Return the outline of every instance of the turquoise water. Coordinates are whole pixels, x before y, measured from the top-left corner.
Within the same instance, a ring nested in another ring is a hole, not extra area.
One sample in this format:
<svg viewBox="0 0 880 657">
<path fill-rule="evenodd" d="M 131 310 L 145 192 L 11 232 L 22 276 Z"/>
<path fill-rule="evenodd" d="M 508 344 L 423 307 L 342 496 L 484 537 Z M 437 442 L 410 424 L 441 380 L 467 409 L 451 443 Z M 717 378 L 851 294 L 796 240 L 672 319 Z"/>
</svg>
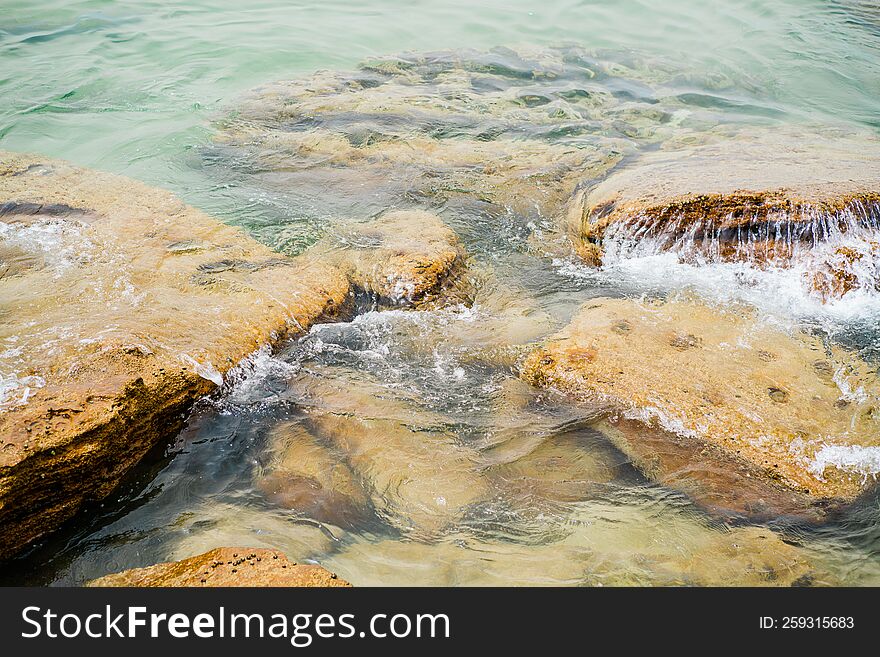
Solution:
<svg viewBox="0 0 880 657">
<path fill-rule="evenodd" d="M 880 128 L 880 11 L 873 2 L 815 0 L 733 1 L 657 0 L 510 2 L 296 2 L 199 0 L 187 3 L 86 1 L 4 1 L 0 19 L 0 147 L 61 157 L 86 165 L 121 173 L 179 192 L 190 202 L 234 219 L 235 215 L 186 162 L 191 151 L 207 141 L 211 120 L 242 92 L 263 82 L 294 77 L 320 69 L 349 69 L 365 58 L 404 51 L 504 46 L 573 44 L 618 52 L 621 57 L 643 57 L 692 77 L 694 87 L 715 88 L 715 95 L 732 103 L 749 103 L 793 117 L 852 122 Z"/>
<path fill-rule="evenodd" d="M 679 583 L 692 581 L 664 563 L 680 552 L 709 550 L 723 522 L 709 518 L 682 496 L 646 481 L 589 426 L 586 412 L 533 395 L 539 418 L 489 414 L 514 378 L 506 368 L 461 361 L 458 341 L 473 336 L 470 310 L 445 313 L 367 313 L 353 321 L 330 326 L 253 363 L 251 370 L 194 413 L 190 426 L 166 451 L 150 459 L 106 506 L 19 562 L 15 582 L 76 583 L 112 571 L 212 548 L 211 539 L 233 545 L 253 539 L 328 563 L 355 583 Z M 245 93 L 261 84 L 311 75 L 317 70 L 352 71 L 365 59 L 415 51 L 572 46 L 601 58 L 610 75 L 599 83 L 647 91 L 634 105 L 685 109 L 699 120 L 781 125 L 817 124 L 876 131 L 880 128 L 880 11 L 873 3 L 809 0 L 746 1 L 492 2 L 246 3 L 212 0 L 175 5 L 159 2 L 4 2 L 0 21 L 0 149 L 44 153 L 161 186 L 278 248 L 277 233 L 310 213 L 298 206 L 312 192 L 318 210 L 367 204 L 367 197 L 334 190 L 320 197 L 323 170 L 262 178 L 228 158 L 212 144 L 220 123 Z M 254 483 L 266 461 L 267 438 L 282 424 L 302 421 L 302 409 L 322 401 L 309 376 L 373 386 L 380 380 L 430 414 L 486 458 L 519 468 L 518 443 L 536 436 L 565 452 L 599 490 L 574 500 L 506 491 L 484 501 L 439 541 L 409 544 L 397 520 L 377 512 L 341 530 L 319 519 L 277 508 Z M 608 293 L 630 295 L 679 286 L 747 301 L 787 318 L 805 315 L 823 331 L 829 328 L 799 286 L 787 297 L 772 272 L 753 285 L 742 285 L 742 272 L 726 267 L 690 268 L 643 259 L 602 275 L 526 256 L 523 242 L 542 218 L 464 203 L 439 210 L 478 261 L 530 294 L 558 329 L 585 300 Z M 839 522 L 824 528 L 785 527 L 785 540 L 815 555 L 832 583 L 864 584 L 880 582 L 880 541 L 873 498 Z M 877 358 L 876 316 L 858 310 L 833 326 L 868 357 Z M 580 558 L 596 568 L 590 579 L 566 569 Z M 694 583 L 744 583 L 735 572 L 713 581 L 694 574 Z M 638 148 L 653 149 L 657 143 L 633 137 Z"/>
</svg>

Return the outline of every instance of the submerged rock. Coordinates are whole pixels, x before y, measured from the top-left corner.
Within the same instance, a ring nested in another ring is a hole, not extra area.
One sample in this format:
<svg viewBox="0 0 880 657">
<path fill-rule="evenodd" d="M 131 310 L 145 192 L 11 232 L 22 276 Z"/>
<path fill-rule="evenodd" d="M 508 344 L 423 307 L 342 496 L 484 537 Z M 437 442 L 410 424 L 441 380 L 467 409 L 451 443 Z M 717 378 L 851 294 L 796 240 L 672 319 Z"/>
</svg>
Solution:
<svg viewBox="0 0 880 657">
<path fill-rule="evenodd" d="M 443 426 L 441 419 L 400 397 L 400 392 L 344 375 L 330 377 L 318 375 L 297 381 L 303 396 L 302 404 L 307 411 L 305 423 L 314 435 L 337 449 L 367 488 L 373 506 L 391 525 L 416 534 L 430 534 L 441 530 L 463 515 L 469 506 L 485 497 L 487 486 L 480 472 L 478 454 Z"/>
<path fill-rule="evenodd" d="M 270 439 L 270 449 L 273 454 L 265 473 L 257 480 L 257 488 L 263 492 L 270 501 L 282 507 L 299 511 L 306 517 L 341 527 L 350 526 L 368 513 L 370 501 L 359 480 L 345 461 L 346 454 L 336 451 L 319 441 L 298 422 L 283 424 L 273 429 Z"/>
<path fill-rule="evenodd" d="M 787 130 L 745 131 L 692 148 L 657 152 L 637 159 L 628 169 L 618 171 L 593 188 L 582 190 L 570 206 L 569 221 L 583 241 L 582 253 L 589 262 L 601 263 L 606 243 L 613 242 L 618 254 L 672 251 L 687 261 L 749 261 L 757 263 L 785 264 L 802 252 L 846 233 L 880 230 L 880 143 L 872 135 L 795 133 Z"/>
<path fill-rule="evenodd" d="M 854 356 L 797 330 L 788 331 L 758 320 L 748 308 L 718 308 L 691 301 L 643 302 L 621 299 L 598 299 L 586 305 L 567 328 L 533 351 L 522 364 L 522 377 L 535 385 L 553 388 L 585 401 L 609 403 L 625 416 L 699 442 L 681 448 L 649 431 L 642 435 L 625 428 L 617 445 L 633 457 L 634 463 L 655 479 L 697 486 L 712 480 L 714 486 L 736 486 L 739 490 L 707 494 L 707 505 L 719 504 L 762 517 L 799 511 L 814 515 L 817 504 L 850 502 L 873 483 L 873 472 L 857 459 L 837 463 L 819 456 L 829 445 L 862 452 L 867 456 L 880 445 L 880 396 L 875 369 Z M 766 485 L 743 486 L 744 476 L 787 486 L 788 493 Z M 706 463 L 695 477 L 687 473 L 696 461 Z M 713 475 L 712 453 L 721 455 L 720 469 Z"/>
<path fill-rule="evenodd" d="M 428 543 L 387 539 L 376 543 L 357 541 L 327 560 L 327 565 L 358 586 L 401 585 L 408 586 L 602 586 L 762 586 L 833 585 L 816 556 L 801 547 L 789 543 L 769 529 L 757 527 L 712 528 L 685 514 L 651 509 L 647 514 L 640 508 L 597 500 L 585 504 L 566 523 L 567 537 L 530 544 L 514 541 L 495 541 L 466 533 L 449 536 L 441 542 Z"/>
<path fill-rule="evenodd" d="M 406 54 L 364 62 L 356 72 L 319 72 L 303 78 L 269 84 L 250 91 L 219 123 L 214 147 L 205 151 L 207 164 L 221 168 L 244 189 L 256 189 L 295 198 L 323 225 L 326 217 L 361 220 L 391 208 L 442 208 L 451 214 L 493 211 L 503 218 L 509 213 L 530 219 L 555 217 L 576 187 L 599 179 L 635 150 L 675 138 L 699 140 L 697 131 L 729 121 L 716 109 L 691 106 L 675 91 L 674 73 L 650 84 L 638 79 L 638 72 L 574 47 L 515 51 L 499 47 L 486 53 L 469 50 Z"/>
<path fill-rule="evenodd" d="M 350 584 L 318 565 L 299 564 L 289 561 L 283 553 L 260 548 L 242 548 L 224 547 L 182 560 L 162 563 L 143 568 L 137 568 L 105 576 L 88 582 L 87 586 L 96 587 L 350 587 Z"/>
<path fill-rule="evenodd" d="M 155 444 L 179 431 L 192 402 L 223 383 L 225 373 L 256 349 L 307 330 L 312 324 L 351 314 L 353 288 L 364 286 L 383 295 L 403 284 L 402 304 L 436 298 L 454 269 L 462 267 L 462 252 L 453 233 L 428 214 L 393 215 L 358 229 L 362 235 L 382 235 L 382 243 L 350 248 L 324 243 L 316 252 L 293 259 L 279 255 L 240 232 L 184 204 L 170 194 L 130 180 L 28 155 L 0 155 L 0 505 L 0 560 L 59 526 L 87 503 L 108 496 L 123 475 Z"/>
</svg>

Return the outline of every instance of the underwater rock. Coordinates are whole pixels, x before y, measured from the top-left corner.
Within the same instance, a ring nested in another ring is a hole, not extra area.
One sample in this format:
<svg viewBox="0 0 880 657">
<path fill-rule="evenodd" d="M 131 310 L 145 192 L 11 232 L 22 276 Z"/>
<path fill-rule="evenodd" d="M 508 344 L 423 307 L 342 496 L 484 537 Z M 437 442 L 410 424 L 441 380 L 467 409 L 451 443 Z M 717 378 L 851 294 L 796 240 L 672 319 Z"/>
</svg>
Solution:
<svg viewBox="0 0 880 657">
<path fill-rule="evenodd" d="M 686 514 L 593 500 L 582 505 L 565 523 L 566 536 L 533 543 L 499 540 L 469 533 L 451 535 L 438 542 L 387 540 L 376 542 L 356 541 L 326 560 L 326 565 L 357 586 L 401 585 L 406 586 L 650 586 L 762 586 L 833 585 L 819 559 L 806 549 L 789 543 L 773 531 L 760 527 L 713 528 Z"/>
<path fill-rule="evenodd" d="M 582 239 L 581 253 L 589 263 L 600 264 L 606 242 L 614 241 L 620 256 L 630 251 L 673 251 L 686 261 L 742 261 L 783 264 L 821 242 L 849 232 L 880 230 L 880 143 L 874 136 L 848 133 L 806 134 L 777 129 L 772 132 L 745 131 L 692 148 L 656 152 L 637 158 L 629 168 L 619 170 L 592 189 L 581 189 L 570 205 L 567 221 Z"/>
<path fill-rule="evenodd" d="M 270 449 L 273 454 L 266 472 L 258 480 L 256 485 L 266 496 L 268 500 L 282 507 L 300 512 L 306 517 L 341 527 L 347 527 L 368 513 L 370 502 L 359 481 L 345 462 L 345 455 L 334 451 L 321 443 L 298 422 L 290 422 L 275 427 L 270 438 Z"/>
<path fill-rule="evenodd" d="M 332 445 L 345 456 L 347 462 L 367 488 L 374 508 L 394 526 L 408 532 L 431 534 L 442 529 L 464 513 L 468 506 L 485 497 L 487 486 L 479 471 L 478 454 L 445 428 L 439 418 L 402 398 L 399 390 L 390 389 L 362 380 L 355 381 L 343 374 L 335 377 L 316 376 L 296 381 L 304 396 L 301 404 L 307 411 L 305 422 L 315 436 Z"/>
<path fill-rule="evenodd" d="M 528 453 L 490 468 L 487 473 L 508 495 L 514 490 L 520 497 L 525 496 L 533 500 L 548 500 L 552 502 L 577 502 L 595 495 L 598 490 L 618 477 L 619 467 L 626 462 L 619 454 L 616 460 L 611 450 L 589 436 L 576 431 L 548 437 Z M 493 456 L 497 459 L 498 448 Z"/>
<path fill-rule="evenodd" d="M 446 297 L 455 278 L 461 274 L 464 267 L 465 254 L 455 233 L 438 216 L 422 211 L 397 211 L 387 213 L 368 223 L 351 225 L 337 229 L 307 252 L 309 257 L 319 262 L 333 265 L 344 272 L 357 290 L 377 298 L 379 304 L 392 307 L 409 306 L 423 307 L 438 298 L 442 291 Z"/>
<path fill-rule="evenodd" d="M 528 218 L 556 216 L 577 186 L 599 179 L 640 146 L 656 144 L 724 121 L 716 113 L 693 107 L 685 111 L 674 95 L 621 76 L 622 69 L 576 48 L 539 49 L 529 52 L 499 48 L 488 52 L 466 50 L 403 55 L 364 62 L 359 70 L 347 73 L 322 71 L 304 78 L 273 83 L 253 90 L 219 123 L 214 147 L 204 153 L 208 165 L 221 167 L 244 187 L 290 195 L 292 189 L 319 200 L 316 215 L 362 220 L 392 207 L 459 210 L 494 206 Z"/>
<path fill-rule="evenodd" d="M 130 180 L 32 156 L 4 154 L 0 157 L 0 238 L 4 254 L 19 254 L 0 280 L 0 552 L 2 559 L 56 528 L 88 502 L 105 498 L 124 474 L 156 443 L 178 431 L 191 404 L 222 382 L 224 373 L 257 348 L 305 329 L 318 320 L 335 317 L 346 302 L 350 285 L 344 274 L 319 262 L 285 259 L 241 233 L 180 202 L 173 195 Z"/>
<path fill-rule="evenodd" d="M 684 493 L 691 501 L 711 515 L 734 521 L 743 517 L 751 522 L 765 522 L 785 517 L 815 523 L 825 521 L 834 509 L 833 505 L 779 483 L 746 461 L 691 436 L 683 436 L 664 429 L 655 422 L 630 420 L 622 417 L 610 417 L 593 425 L 630 459 L 631 463 L 649 479 L 660 485 Z"/>
<path fill-rule="evenodd" d="M 852 500 L 874 483 L 874 474 L 856 458 L 839 462 L 825 456 L 829 447 L 870 454 L 880 443 L 880 397 L 875 368 L 839 348 L 825 345 L 816 337 L 761 321 L 748 308 L 720 308 L 686 300 L 659 302 L 599 298 L 585 306 L 568 327 L 534 350 L 522 364 L 522 378 L 536 385 L 555 389 L 586 402 L 608 402 L 623 415 L 703 443 L 699 458 L 708 457 L 717 449 L 727 459 L 743 463 L 743 473 L 779 483 L 821 504 L 833 504 Z M 677 469 L 689 460 L 678 455 L 653 454 L 635 435 L 617 445 L 630 451 L 635 463 L 657 478 L 691 479 Z M 797 496 L 766 496 L 761 516 L 782 503 L 781 514 L 797 504 Z M 742 500 L 735 505 L 748 513 L 753 502 Z M 738 479 L 729 473 L 731 484 Z"/>
<path fill-rule="evenodd" d="M 259 548 L 246 548 L 224 547 L 178 561 L 161 563 L 149 567 L 132 569 L 98 578 L 87 583 L 90 587 L 350 587 L 350 584 L 318 565 L 299 564 L 292 562 L 281 552 Z"/>
</svg>

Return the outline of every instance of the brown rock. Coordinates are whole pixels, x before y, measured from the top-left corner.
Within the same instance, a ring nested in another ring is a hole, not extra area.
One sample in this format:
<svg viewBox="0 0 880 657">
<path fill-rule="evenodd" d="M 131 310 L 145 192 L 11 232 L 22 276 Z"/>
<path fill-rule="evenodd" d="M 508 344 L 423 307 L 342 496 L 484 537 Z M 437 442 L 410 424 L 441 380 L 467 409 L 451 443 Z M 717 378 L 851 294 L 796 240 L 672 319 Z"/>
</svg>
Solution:
<svg viewBox="0 0 880 657">
<path fill-rule="evenodd" d="M 120 177 L 81 169 L 65 163 L 22 155 L 0 153 L 0 455 L 0 560 L 67 521 L 87 502 L 103 499 L 154 444 L 178 432 L 192 403 L 221 383 L 226 372 L 256 349 L 307 330 L 313 324 L 351 313 L 352 282 L 385 294 L 401 286 L 417 300 L 436 297 L 451 268 L 461 267 L 462 253 L 455 236 L 432 215 L 391 216 L 357 229 L 362 236 L 381 235 L 381 244 L 334 249 L 333 265 L 322 261 L 328 245 L 294 259 L 282 257 L 238 231 L 184 205 L 171 194 Z M 429 238 L 424 247 L 417 238 L 421 231 Z"/>
<path fill-rule="evenodd" d="M 687 301 L 644 303 L 621 299 L 598 299 L 584 307 L 569 326 L 525 358 L 521 376 L 533 384 L 553 388 L 585 401 L 610 403 L 625 415 L 693 439 L 704 448 L 688 445 L 662 452 L 663 435 L 626 433 L 617 444 L 633 457 L 634 462 L 657 479 L 673 482 L 712 479 L 720 484 L 742 486 L 743 477 L 759 477 L 788 487 L 789 493 L 765 487 L 743 487 L 739 493 L 726 493 L 719 502 L 724 506 L 745 512 L 786 513 L 808 500 L 831 503 L 852 500 L 874 481 L 869 472 L 816 459 L 820 449 L 827 444 L 862 449 L 880 444 L 877 404 L 880 394 L 874 370 L 851 353 L 823 345 L 817 338 L 798 332 L 791 333 L 759 322 L 748 309 L 722 309 Z M 686 470 L 718 450 L 725 472 L 709 476 L 709 464 L 695 478 Z M 682 349 L 681 335 L 693 336 L 688 348 Z M 626 331 L 618 330 L 625 321 Z"/>
<path fill-rule="evenodd" d="M 273 550 L 258 548 L 240 548 L 224 547 L 175 562 L 166 562 L 143 568 L 138 568 L 104 576 L 87 583 L 92 587 L 350 587 L 350 584 L 318 565 L 302 565 L 290 562 L 284 554 Z"/>
<path fill-rule="evenodd" d="M 581 191 L 570 206 L 569 222 L 586 244 L 579 249 L 590 263 L 601 262 L 603 239 L 612 232 L 642 240 L 653 238 L 660 249 L 676 250 L 684 258 L 699 256 L 725 260 L 743 260 L 785 262 L 801 247 L 812 245 L 835 233 L 862 227 L 877 228 L 880 203 L 880 142 L 868 135 L 812 135 L 778 130 L 773 133 L 752 131 L 687 150 L 661 151 L 638 159 L 631 167 L 613 174 L 595 188 Z"/>
<path fill-rule="evenodd" d="M 880 292 L 880 241 L 865 241 L 860 244 L 838 247 L 811 272 L 805 275 L 811 289 L 819 294 L 824 301 L 838 299 L 857 289 L 866 289 Z"/>
<path fill-rule="evenodd" d="M 335 265 L 347 275 L 356 289 L 377 296 L 382 305 L 399 306 L 422 306 L 436 299 L 464 269 L 465 254 L 456 234 L 436 215 L 422 211 L 396 211 L 384 214 L 380 218 L 365 224 L 355 224 L 337 229 L 309 252 L 309 256 L 318 261 Z"/>
<path fill-rule="evenodd" d="M 301 423 L 284 423 L 272 430 L 270 445 L 273 455 L 266 473 L 258 479 L 257 486 L 272 502 L 284 508 L 294 509 L 313 519 L 342 527 L 347 526 L 366 515 L 370 502 L 360 482 L 345 461 L 346 456 L 319 442 Z"/>
<path fill-rule="evenodd" d="M 312 378 L 298 380 L 304 405 L 308 410 L 307 424 L 314 435 L 345 455 L 352 469 L 367 488 L 374 508 L 392 524 L 406 531 L 429 535 L 447 526 L 462 515 L 469 505 L 485 497 L 487 486 L 480 472 L 480 461 L 477 451 L 460 442 L 456 435 L 444 429 L 442 419 L 401 398 L 399 391 L 386 388 L 345 372 L 324 373 Z"/>
</svg>

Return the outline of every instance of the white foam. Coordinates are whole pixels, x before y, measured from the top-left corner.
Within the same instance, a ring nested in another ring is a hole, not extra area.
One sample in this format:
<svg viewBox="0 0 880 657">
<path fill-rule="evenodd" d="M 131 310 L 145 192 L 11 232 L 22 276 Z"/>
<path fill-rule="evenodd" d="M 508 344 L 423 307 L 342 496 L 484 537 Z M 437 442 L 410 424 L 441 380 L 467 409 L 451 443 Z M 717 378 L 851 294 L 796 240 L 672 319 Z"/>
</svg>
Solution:
<svg viewBox="0 0 880 657">
<path fill-rule="evenodd" d="M 222 386 L 224 381 L 223 376 L 209 361 L 202 363 L 187 354 L 180 354 L 179 358 L 183 362 L 192 367 L 196 374 L 203 378 L 212 382 L 218 386 Z"/>
<path fill-rule="evenodd" d="M 268 378 L 276 377 L 285 379 L 298 372 L 298 366 L 284 361 L 274 356 L 270 347 L 266 345 L 253 352 L 228 372 L 225 378 L 225 384 L 228 398 L 234 402 L 247 402 L 257 397 L 264 396 L 264 385 Z"/>
<path fill-rule="evenodd" d="M 28 224 L 0 222 L 0 239 L 26 252 L 39 256 L 53 272 L 55 278 L 59 278 L 73 267 L 90 262 L 97 247 L 85 234 L 85 224 L 76 221 L 55 219 L 57 220 L 39 220 Z"/>
<path fill-rule="evenodd" d="M 848 472 L 861 475 L 865 481 L 869 478 L 875 478 L 880 472 L 880 447 L 867 447 L 847 445 L 825 445 L 818 451 L 809 464 L 810 471 L 818 477 L 822 478 L 827 468 L 832 467 Z"/>
<path fill-rule="evenodd" d="M 28 400 L 34 393 L 36 389 L 43 388 L 47 382 L 42 377 L 34 375 L 20 376 L 14 373 L 4 375 L 0 372 L 0 412 L 19 406 L 26 404 Z"/>
</svg>

